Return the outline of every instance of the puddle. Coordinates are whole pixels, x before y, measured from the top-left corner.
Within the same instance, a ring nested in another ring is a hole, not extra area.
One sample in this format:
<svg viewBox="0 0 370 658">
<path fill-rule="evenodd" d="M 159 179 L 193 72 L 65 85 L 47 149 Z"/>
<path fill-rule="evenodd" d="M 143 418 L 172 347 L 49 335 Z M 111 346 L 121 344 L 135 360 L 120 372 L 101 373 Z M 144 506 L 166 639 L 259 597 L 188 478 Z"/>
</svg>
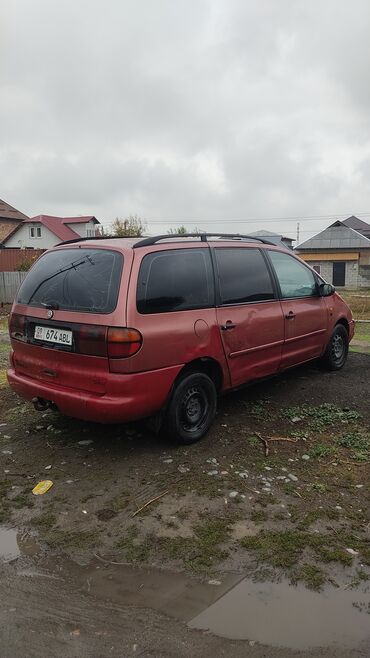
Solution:
<svg viewBox="0 0 370 658">
<path fill-rule="evenodd" d="M 36 555 L 40 549 L 34 538 L 27 533 L 23 533 L 16 529 L 9 529 L 0 527 L 0 562 L 10 562 L 20 557 L 21 555 L 30 556 Z"/>
<path fill-rule="evenodd" d="M 313 592 L 302 586 L 292 587 L 287 582 L 277 583 L 255 583 L 241 578 L 240 574 L 227 574 L 218 585 L 202 583 L 183 573 L 112 563 L 96 558 L 87 565 L 78 564 L 65 556 L 45 553 L 31 535 L 12 529 L 0 528 L 0 562 L 16 561 L 18 576 L 33 576 L 40 579 L 45 577 L 69 583 L 71 589 L 97 599 L 119 604 L 152 609 L 185 622 L 192 628 L 210 631 L 216 635 L 237 640 L 256 641 L 266 645 L 278 646 L 297 650 L 328 646 L 345 648 L 356 647 L 370 638 L 370 586 L 364 585 L 364 592 L 329 588 L 320 593 Z M 16 560 L 35 556 L 35 560 Z"/>
<path fill-rule="evenodd" d="M 353 647 L 370 638 L 370 594 L 340 589 L 331 588 L 319 593 L 313 592 L 302 586 L 293 587 L 286 582 L 280 583 L 258 583 L 242 580 L 238 585 L 192 620 L 188 625 L 192 628 L 206 630 L 223 637 L 234 639 L 246 639 L 270 645 L 294 649 L 305 649 L 328 646 Z"/>
<path fill-rule="evenodd" d="M 226 593 L 240 581 L 240 574 L 228 574 L 219 585 L 214 585 L 200 582 L 183 573 L 177 572 L 171 572 L 153 568 L 134 567 L 130 565 L 115 565 L 105 564 L 96 560 L 85 566 L 79 565 L 65 558 L 57 564 L 48 563 L 47 570 L 71 582 L 85 592 L 99 599 L 107 600 L 120 604 L 144 608 L 150 608 L 171 617 L 188 622 Z"/>
<path fill-rule="evenodd" d="M 4 562 L 8 562 L 20 556 L 20 551 L 17 539 L 18 533 L 15 529 L 10 529 L 0 528 L 0 560 Z"/>
</svg>

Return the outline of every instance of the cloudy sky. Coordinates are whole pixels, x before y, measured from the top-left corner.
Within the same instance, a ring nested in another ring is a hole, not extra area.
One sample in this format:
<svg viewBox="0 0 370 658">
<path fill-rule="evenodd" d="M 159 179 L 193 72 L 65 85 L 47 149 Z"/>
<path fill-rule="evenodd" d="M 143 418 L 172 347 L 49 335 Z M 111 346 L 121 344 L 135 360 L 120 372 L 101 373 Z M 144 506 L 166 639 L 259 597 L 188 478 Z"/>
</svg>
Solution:
<svg viewBox="0 0 370 658">
<path fill-rule="evenodd" d="M 354 213 L 370 221 L 370 1 L 364 0 L 219 0 L 10 0 L 0 3 L 0 197 L 30 215 L 44 213 L 64 215 L 93 214 L 107 225 L 116 217 L 135 213 L 148 221 L 149 232 L 158 232 L 180 224 L 209 230 L 246 232 L 264 228 L 295 236 L 297 220 L 301 226 L 301 241 L 329 224 L 332 219 Z"/>
</svg>

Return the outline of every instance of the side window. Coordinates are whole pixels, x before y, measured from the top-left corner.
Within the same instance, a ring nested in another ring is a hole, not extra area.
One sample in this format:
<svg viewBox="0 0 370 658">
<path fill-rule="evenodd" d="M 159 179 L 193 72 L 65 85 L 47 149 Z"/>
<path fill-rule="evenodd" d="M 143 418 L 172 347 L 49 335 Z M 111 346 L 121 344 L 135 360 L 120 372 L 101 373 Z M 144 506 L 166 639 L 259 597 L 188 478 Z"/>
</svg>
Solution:
<svg viewBox="0 0 370 658">
<path fill-rule="evenodd" d="M 314 276 L 311 270 L 291 256 L 282 252 L 274 251 L 268 251 L 278 278 L 283 298 L 295 298 L 313 296 L 317 295 L 317 288 Z"/>
<path fill-rule="evenodd" d="M 239 304 L 251 302 L 265 301 L 274 299 L 274 293 L 270 275 L 263 257 L 260 250 L 251 248 L 214 248 L 218 272 L 221 301 L 222 304 Z"/>
<path fill-rule="evenodd" d="M 160 313 L 210 307 L 214 305 L 214 291 L 213 276 L 209 249 L 175 249 L 177 250 L 160 251 L 149 254 L 144 257 L 140 267 L 137 288 L 137 310 L 143 314 Z"/>
</svg>

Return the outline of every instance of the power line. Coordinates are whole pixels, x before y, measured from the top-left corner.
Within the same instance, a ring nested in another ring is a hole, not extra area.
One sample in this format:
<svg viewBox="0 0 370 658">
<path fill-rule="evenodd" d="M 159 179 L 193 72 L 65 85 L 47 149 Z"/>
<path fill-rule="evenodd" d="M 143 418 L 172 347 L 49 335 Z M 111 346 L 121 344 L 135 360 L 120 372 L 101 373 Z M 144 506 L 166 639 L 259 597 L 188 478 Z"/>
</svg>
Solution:
<svg viewBox="0 0 370 658">
<path fill-rule="evenodd" d="M 242 219 L 225 218 L 223 219 L 210 219 L 189 217 L 175 218 L 177 217 L 165 218 L 157 218 L 145 217 L 145 221 L 156 224 L 191 223 L 251 223 L 268 222 L 272 223 L 284 221 L 289 221 L 296 222 L 297 220 L 314 221 L 322 221 L 325 219 L 337 219 L 340 217 L 348 217 L 352 215 L 348 213 L 339 214 L 335 213 L 330 215 L 303 216 L 273 217 L 248 218 Z M 356 213 L 355 217 L 364 216 L 370 216 L 370 212 L 366 212 Z"/>
</svg>

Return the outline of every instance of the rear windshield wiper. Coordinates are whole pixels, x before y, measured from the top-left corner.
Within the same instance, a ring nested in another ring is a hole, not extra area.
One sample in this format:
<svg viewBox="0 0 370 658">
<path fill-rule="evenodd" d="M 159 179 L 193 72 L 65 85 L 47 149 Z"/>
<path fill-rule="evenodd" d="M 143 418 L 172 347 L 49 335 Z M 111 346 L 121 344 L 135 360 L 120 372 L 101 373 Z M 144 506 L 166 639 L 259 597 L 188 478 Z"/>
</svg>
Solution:
<svg viewBox="0 0 370 658">
<path fill-rule="evenodd" d="M 38 285 L 35 289 L 28 301 L 28 305 L 29 304 L 43 284 L 59 275 L 69 271 L 78 267 L 88 262 L 89 262 L 91 266 L 95 264 L 91 257 L 87 255 L 87 257 L 79 261 L 73 262 L 68 266 L 59 270 L 53 274 L 43 279 Z M 48 305 L 40 303 L 47 308 L 50 307 Z"/>
<path fill-rule="evenodd" d="M 48 303 L 45 303 L 41 302 L 41 306 L 45 307 L 46 309 L 57 310 L 59 309 L 59 305 L 56 303 L 52 302 Z"/>
</svg>

